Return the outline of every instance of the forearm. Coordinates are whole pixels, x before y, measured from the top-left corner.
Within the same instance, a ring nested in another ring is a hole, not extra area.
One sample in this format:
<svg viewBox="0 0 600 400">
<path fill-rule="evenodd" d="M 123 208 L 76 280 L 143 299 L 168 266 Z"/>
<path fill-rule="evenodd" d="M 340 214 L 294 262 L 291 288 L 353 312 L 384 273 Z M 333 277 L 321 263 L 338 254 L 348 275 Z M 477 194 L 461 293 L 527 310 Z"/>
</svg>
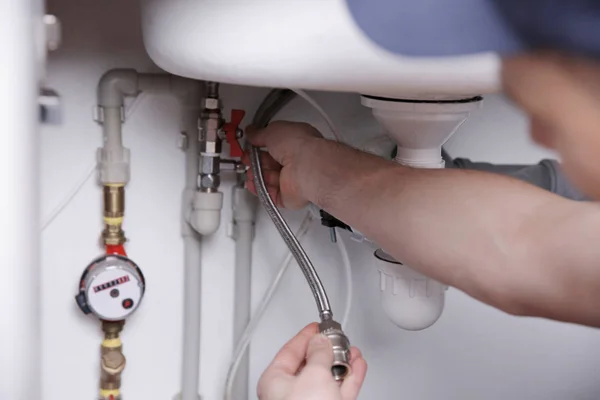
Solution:
<svg viewBox="0 0 600 400">
<path fill-rule="evenodd" d="M 345 222 L 357 228 L 398 259 L 431 277 L 458 288 L 483 301 L 512 313 L 543 316 L 600 326 L 599 312 L 585 308 L 600 300 L 600 268 L 591 268 L 600 264 L 600 246 L 596 246 L 596 232 L 600 234 L 600 213 L 596 204 L 580 204 L 566 200 L 516 180 L 500 176 L 473 171 L 449 170 L 416 170 L 400 166 L 338 144 L 318 139 L 306 147 L 301 189 L 307 198 Z"/>
</svg>

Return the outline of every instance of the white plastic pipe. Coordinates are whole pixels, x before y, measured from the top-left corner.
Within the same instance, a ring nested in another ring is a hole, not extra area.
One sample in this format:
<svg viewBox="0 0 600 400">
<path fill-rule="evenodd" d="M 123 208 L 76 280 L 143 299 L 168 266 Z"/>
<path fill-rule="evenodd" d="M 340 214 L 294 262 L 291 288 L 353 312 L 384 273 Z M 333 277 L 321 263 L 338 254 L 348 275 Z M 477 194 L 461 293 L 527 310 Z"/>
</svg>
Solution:
<svg viewBox="0 0 600 400">
<path fill-rule="evenodd" d="M 122 126 L 124 117 L 123 110 L 125 97 L 137 96 L 140 92 L 172 94 L 179 97 L 183 103 L 190 104 L 189 100 L 191 96 L 199 97 L 199 84 L 192 80 L 166 74 L 141 74 L 132 69 L 114 69 L 107 72 L 101 77 L 97 89 L 98 117 L 103 129 L 103 147 L 98 149 L 97 156 L 99 174 L 101 183 L 118 183 L 127 184 L 130 179 L 130 151 L 123 146 L 122 135 Z"/>
<path fill-rule="evenodd" d="M 251 264 L 254 224 L 250 222 L 238 222 L 237 226 L 237 230 L 235 254 L 235 276 L 234 319 L 233 330 L 234 344 L 238 343 L 250 319 L 251 311 Z M 243 399 L 248 398 L 249 382 L 249 355 L 247 351 L 243 356 L 234 385 L 234 399 Z"/>
<path fill-rule="evenodd" d="M 223 192 L 207 192 L 195 191 L 192 206 L 192 211 L 188 219 L 193 228 L 202 235 L 209 235 L 215 233 L 219 228 L 221 220 L 221 212 L 223 205 Z"/>
<path fill-rule="evenodd" d="M 133 69 L 114 69 L 106 72 L 100 79 L 97 90 L 97 102 L 100 107 L 113 108 L 121 108 L 124 104 L 124 97 L 129 96 L 134 96 L 139 93 L 138 84 L 138 73 Z"/>
<path fill-rule="evenodd" d="M 181 124 L 182 135 L 185 135 L 185 189 L 183 194 L 181 223 L 184 242 L 184 299 L 182 364 L 181 387 L 180 400 L 200 400 L 199 392 L 200 366 L 201 304 L 201 277 L 202 273 L 201 264 L 201 236 L 195 232 L 188 222 L 188 216 L 191 211 L 193 196 L 196 190 L 196 182 L 198 171 L 198 130 L 197 123 L 200 112 L 200 104 L 201 88 L 199 83 L 182 79 L 179 92 L 182 119 Z M 192 86 L 185 89 L 184 82 Z"/>
<path fill-rule="evenodd" d="M 124 147 L 122 143 L 122 107 L 104 107 L 102 112 L 103 142 L 103 146 L 97 150 L 97 159 L 100 182 L 104 184 L 111 183 L 127 184 L 130 179 L 130 150 Z"/>
<path fill-rule="evenodd" d="M 120 107 L 104 107 L 103 114 L 103 139 L 105 148 L 115 149 L 121 147 L 122 147 L 122 111 Z"/>
<path fill-rule="evenodd" d="M 128 96 L 136 96 L 139 92 L 138 86 L 137 71 L 130 69 L 115 69 L 107 72 L 101 77 L 97 89 L 98 117 L 103 129 L 103 146 L 97 150 L 97 158 L 100 181 L 105 184 L 110 183 L 128 184 L 130 178 L 130 151 L 122 145 L 122 126 L 124 98 Z"/>
<path fill-rule="evenodd" d="M 2 195 L 0 199 L 0 218 L 3 227 L 0 231 L 0 250 L 2 277 L 0 281 L 0 317 L 2 324 L 0 331 L 0 399 L 41 399 L 40 326 L 39 213 L 39 197 L 38 114 L 37 97 L 39 76 L 36 61 L 37 50 L 34 23 L 41 23 L 41 16 L 34 14 L 39 8 L 38 0 L 20 0 L 16 1 L 0 1 L 0 37 L 7 38 L 0 47 L 0 86 L 2 90 L 0 98 L 0 119 L 2 126 L 0 137 L 0 181 L 2 185 Z"/>
<path fill-rule="evenodd" d="M 184 237 L 184 261 L 185 265 L 184 274 L 184 315 L 183 319 L 184 323 L 181 381 L 181 400 L 199 400 L 200 352 L 201 298 L 201 243 L 196 237 L 198 234 L 192 231 L 190 236 Z"/>
<path fill-rule="evenodd" d="M 258 205 L 255 197 L 241 186 L 234 186 L 232 193 L 232 202 L 234 229 L 234 237 L 236 241 L 235 250 L 235 284 L 233 336 L 235 348 L 242 337 L 251 317 L 251 278 L 252 248 L 257 210 Z M 247 350 L 242 357 L 239 366 L 238 373 L 234 382 L 233 393 L 233 399 L 244 399 L 249 398 L 249 355 Z"/>
</svg>

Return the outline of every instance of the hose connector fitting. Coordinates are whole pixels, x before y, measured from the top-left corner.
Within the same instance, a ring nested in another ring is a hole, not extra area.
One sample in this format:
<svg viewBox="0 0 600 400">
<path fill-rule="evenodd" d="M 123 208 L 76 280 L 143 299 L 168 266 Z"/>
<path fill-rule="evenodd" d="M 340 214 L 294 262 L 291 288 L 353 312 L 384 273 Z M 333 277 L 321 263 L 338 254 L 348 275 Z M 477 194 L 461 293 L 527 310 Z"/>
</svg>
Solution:
<svg viewBox="0 0 600 400">
<path fill-rule="evenodd" d="M 319 331 L 328 338 L 333 347 L 334 361 L 332 365 L 331 370 L 333 377 L 336 381 L 342 381 L 351 373 L 350 360 L 351 353 L 350 350 L 350 341 L 344 333 L 340 324 L 332 319 L 327 320 L 323 320 L 319 325 Z"/>
</svg>

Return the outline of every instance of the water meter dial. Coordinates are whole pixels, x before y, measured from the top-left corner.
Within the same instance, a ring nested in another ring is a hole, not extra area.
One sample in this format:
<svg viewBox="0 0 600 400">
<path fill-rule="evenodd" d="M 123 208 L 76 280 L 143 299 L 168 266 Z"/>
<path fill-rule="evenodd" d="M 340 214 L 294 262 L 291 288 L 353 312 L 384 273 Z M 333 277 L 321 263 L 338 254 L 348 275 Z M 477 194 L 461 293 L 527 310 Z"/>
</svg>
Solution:
<svg viewBox="0 0 600 400">
<path fill-rule="evenodd" d="M 135 311 L 140 304 L 144 295 L 145 287 L 145 279 L 139 267 L 128 258 L 120 255 L 107 255 L 94 260 L 86 269 L 80 278 L 79 291 L 76 297 L 77 304 L 85 314 L 93 314 L 103 321 L 122 321 Z"/>
</svg>

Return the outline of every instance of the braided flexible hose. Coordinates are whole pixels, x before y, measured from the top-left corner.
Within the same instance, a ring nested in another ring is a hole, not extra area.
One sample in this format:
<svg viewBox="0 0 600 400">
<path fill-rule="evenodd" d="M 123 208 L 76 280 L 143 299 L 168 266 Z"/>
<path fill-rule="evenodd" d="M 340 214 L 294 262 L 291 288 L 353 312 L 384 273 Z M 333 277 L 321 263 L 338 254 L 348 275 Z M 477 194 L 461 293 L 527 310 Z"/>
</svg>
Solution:
<svg viewBox="0 0 600 400">
<path fill-rule="evenodd" d="M 322 321 L 326 321 L 332 319 L 332 313 L 328 297 L 320 279 L 313 265 L 308 256 L 285 221 L 270 197 L 262 174 L 262 168 L 260 162 L 260 150 L 252 145 L 250 155 L 251 166 L 254 172 L 254 182 L 260 201 L 288 247 L 301 269 L 308 283 L 317 304 L 319 315 Z"/>
</svg>

